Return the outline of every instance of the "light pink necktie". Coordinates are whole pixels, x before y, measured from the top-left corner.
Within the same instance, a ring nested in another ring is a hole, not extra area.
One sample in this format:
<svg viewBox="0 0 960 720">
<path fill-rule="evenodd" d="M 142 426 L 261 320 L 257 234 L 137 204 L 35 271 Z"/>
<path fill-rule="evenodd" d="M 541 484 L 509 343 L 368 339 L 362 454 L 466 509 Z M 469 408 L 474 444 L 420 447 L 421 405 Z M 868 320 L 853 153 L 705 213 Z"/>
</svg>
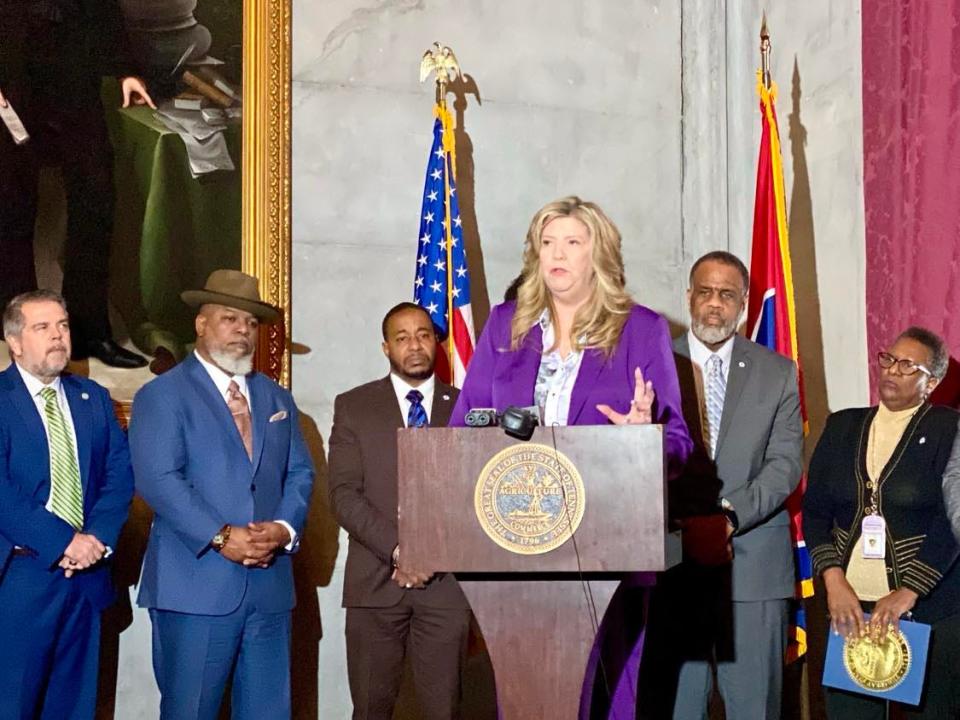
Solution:
<svg viewBox="0 0 960 720">
<path fill-rule="evenodd" d="M 253 445 L 251 416 L 247 400 L 241 392 L 236 381 L 231 380 L 228 389 L 228 398 L 227 403 L 249 457 L 252 461 Z"/>
</svg>

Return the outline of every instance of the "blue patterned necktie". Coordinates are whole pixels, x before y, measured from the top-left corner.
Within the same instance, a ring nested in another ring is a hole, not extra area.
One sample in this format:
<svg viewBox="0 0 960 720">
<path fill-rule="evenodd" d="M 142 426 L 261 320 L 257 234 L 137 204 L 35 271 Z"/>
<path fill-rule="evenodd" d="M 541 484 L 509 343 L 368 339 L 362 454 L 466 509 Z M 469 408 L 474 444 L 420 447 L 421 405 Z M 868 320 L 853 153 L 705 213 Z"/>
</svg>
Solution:
<svg viewBox="0 0 960 720">
<path fill-rule="evenodd" d="M 717 354 L 713 354 L 707 359 L 706 366 L 707 375 L 706 388 L 706 406 L 709 435 L 711 457 L 715 457 L 724 401 L 726 386 L 726 381 L 723 374 L 722 360 Z"/>
<path fill-rule="evenodd" d="M 412 390 L 406 394 L 406 399 L 411 403 L 407 417 L 407 427 L 425 427 L 428 423 L 428 419 L 426 411 L 422 403 L 423 395 L 419 390 Z"/>
</svg>

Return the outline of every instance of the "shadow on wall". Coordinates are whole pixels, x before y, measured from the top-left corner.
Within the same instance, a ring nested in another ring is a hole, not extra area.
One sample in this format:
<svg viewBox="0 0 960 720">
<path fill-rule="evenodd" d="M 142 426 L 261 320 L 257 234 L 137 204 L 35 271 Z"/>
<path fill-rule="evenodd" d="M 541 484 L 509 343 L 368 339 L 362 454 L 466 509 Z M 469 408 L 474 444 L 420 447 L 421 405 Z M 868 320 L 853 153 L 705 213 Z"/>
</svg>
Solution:
<svg viewBox="0 0 960 720">
<path fill-rule="evenodd" d="M 329 586 L 339 548 L 339 529 L 330 511 L 327 498 L 328 475 L 322 437 L 313 418 L 301 413 L 300 426 L 316 470 L 316 477 L 308 516 L 298 552 L 293 556 L 294 578 L 297 600 L 292 616 L 291 665 L 294 718 L 315 720 L 318 716 L 318 679 L 319 643 L 323 635 L 316 588 Z M 96 720 L 111 720 L 115 719 L 120 635 L 132 624 L 133 616 L 129 592 L 138 582 L 153 515 L 148 505 L 140 497 L 135 497 L 126 523 L 120 537 L 114 562 L 114 582 L 118 590 L 118 601 L 104 612 L 102 620 L 100 663 Z M 221 712 L 221 718 L 229 718 L 228 700 Z M 152 668 L 144 667 L 140 676 L 152 675 Z"/>
<path fill-rule="evenodd" d="M 808 460 L 821 433 L 830 410 L 827 395 L 821 319 L 821 306 L 817 281 L 816 242 L 809 173 L 806 152 L 807 131 L 801 121 L 800 109 L 801 93 L 801 79 L 798 63 L 795 56 L 791 93 L 792 107 L 788 118 L 790 147 L 793 171 L 793 185 L 788 209 L 789 213 L 788 223 L 796 305 L 797 331 L 801 364 L 804 372 L 805 398 L 810 431 L 805 444 L 805 453 Z"/>
<path fill-rule="evenodd" d="M 96 716 L 96 720 L 111 720 L 115 718 L 120 636 L 133 622 L 133 613 L 130 590 L 137 585 L 153 516 L 151 509 L 139 496 L 135 496 L 126 522 L 119 538 L 113 562 L 113 580 L 118 593 L 118 600 L 103 613 L 101 624 L 100 668 L 99 672 Z M 146 666 L 139 675 L 152 678 L 152 668 Z"/>
<path fill-rule="evenodd" d="M 299 551 L 293 556 L 294 580 L 297 602 L 292 614 L 291 653 L 291 677 L 294 720 L 316 720 L 319 710 L 318 684 L 319 643 L 323 636 L 317 589 L 329 586 L 339 550 L 339 528 L 329 506 L 328 495 L 328 470 L 322 437 L 313 418 L 300 413 L 300 426 L 316 471 L 315 481 L 308 516 Z"/>
<path fill-rule="evenodd" d="M 800 361 L 803 369 L 804 395 L 810 430 L 804 445 L 805 457 L 808 462 L 830 412 L 826 387 L 820 300 L 817 280 L 816 241 L 809 172 L 806 154 L 807 130 L 801 120 L 801 78 L 798 62 L 795 55 L 791 88 L 791 111 L 788 118 L 790 149 L 793 171 L 793 186 L 788 206 L 789 216 L 788 220 Z M 822 584 L 817 581 L 815 596 L 805 602 L 807 622 L 808 653 L 805 660 L 787 667 L 784 686 L 783 718 L 821 718 L 825 716 L 820 681 L 827 634 L 825 595 Z"/>
<path fill-rule="evenodd" d="M 478 338 L 489 314 L 490 303 L 475 204 L 475 174 L 472 140 L 466 129 L 465 116 L 468 95 L 474 95 L 478 105 L 482 105 L 480 93 L 475 79 L 467 73 L 460 79 L 456 79 L 448 85 L 448 92 L 455 96 L 454 105 L 456 121 L 455 137 L 456 147 L 456 180 L 462 224 L 462 232 L 470 275 L 471 303 L 475 334 Z"/>
</svg>

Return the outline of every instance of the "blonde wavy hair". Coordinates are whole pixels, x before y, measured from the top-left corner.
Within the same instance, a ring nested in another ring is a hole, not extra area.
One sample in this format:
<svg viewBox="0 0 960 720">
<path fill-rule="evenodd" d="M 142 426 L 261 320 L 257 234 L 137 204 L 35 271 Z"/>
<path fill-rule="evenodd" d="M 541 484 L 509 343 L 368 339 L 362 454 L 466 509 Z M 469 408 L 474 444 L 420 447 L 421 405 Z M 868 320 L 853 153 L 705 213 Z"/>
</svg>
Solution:
<svg viewBox="0 0 960 720">
<path fill-rule="evenodd" d="M 523 259 L 522 281 L 517 290 L 517 305 L 511 327 L 511 348 L 517 350 L 544 310 L 548 310 L 555 328 L 556 320 L 552 299 L 540 270 L 540 258 L 541 240 L 544 229 L 552 220 L 562 217 L 572 217 L 584 224 L 593 240 L 592 259 L 594 274 L 592 291 L 588 300 L 576 313 L 571 331 L 572 348 L 576 351 L 589 347 L 598 349 L 608 356 L 614 351 L 634 302 L 625 289 L 624 268 L 621 250 L 621 236 L 616 226 L 597 205 L 573 195 L 547 204 L 532 217 L 526 238 Z"/>
</svg>

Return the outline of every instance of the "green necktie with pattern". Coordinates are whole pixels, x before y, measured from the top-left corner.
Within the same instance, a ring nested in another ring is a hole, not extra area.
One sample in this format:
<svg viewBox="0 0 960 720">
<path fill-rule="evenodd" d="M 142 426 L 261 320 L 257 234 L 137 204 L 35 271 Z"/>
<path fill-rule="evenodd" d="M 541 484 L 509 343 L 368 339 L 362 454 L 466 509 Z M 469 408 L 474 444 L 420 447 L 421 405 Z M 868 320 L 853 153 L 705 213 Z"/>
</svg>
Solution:
<svg viewBox="0 0 960 720">
<path fill-rule="evenodd" d="M 44 413 L 47 421 L 47 431 L 50 450 L 51 492 L 50 504 L 53 513 L 67 522 L 77 530 L 81 530 L 83 526 L 83 504 L 81 480 L 72 435 L 68 427 L 58 402 L 56 389 L 50 387 L 44 387 L 40 394 L 45 403 Z"/>
</svg>

